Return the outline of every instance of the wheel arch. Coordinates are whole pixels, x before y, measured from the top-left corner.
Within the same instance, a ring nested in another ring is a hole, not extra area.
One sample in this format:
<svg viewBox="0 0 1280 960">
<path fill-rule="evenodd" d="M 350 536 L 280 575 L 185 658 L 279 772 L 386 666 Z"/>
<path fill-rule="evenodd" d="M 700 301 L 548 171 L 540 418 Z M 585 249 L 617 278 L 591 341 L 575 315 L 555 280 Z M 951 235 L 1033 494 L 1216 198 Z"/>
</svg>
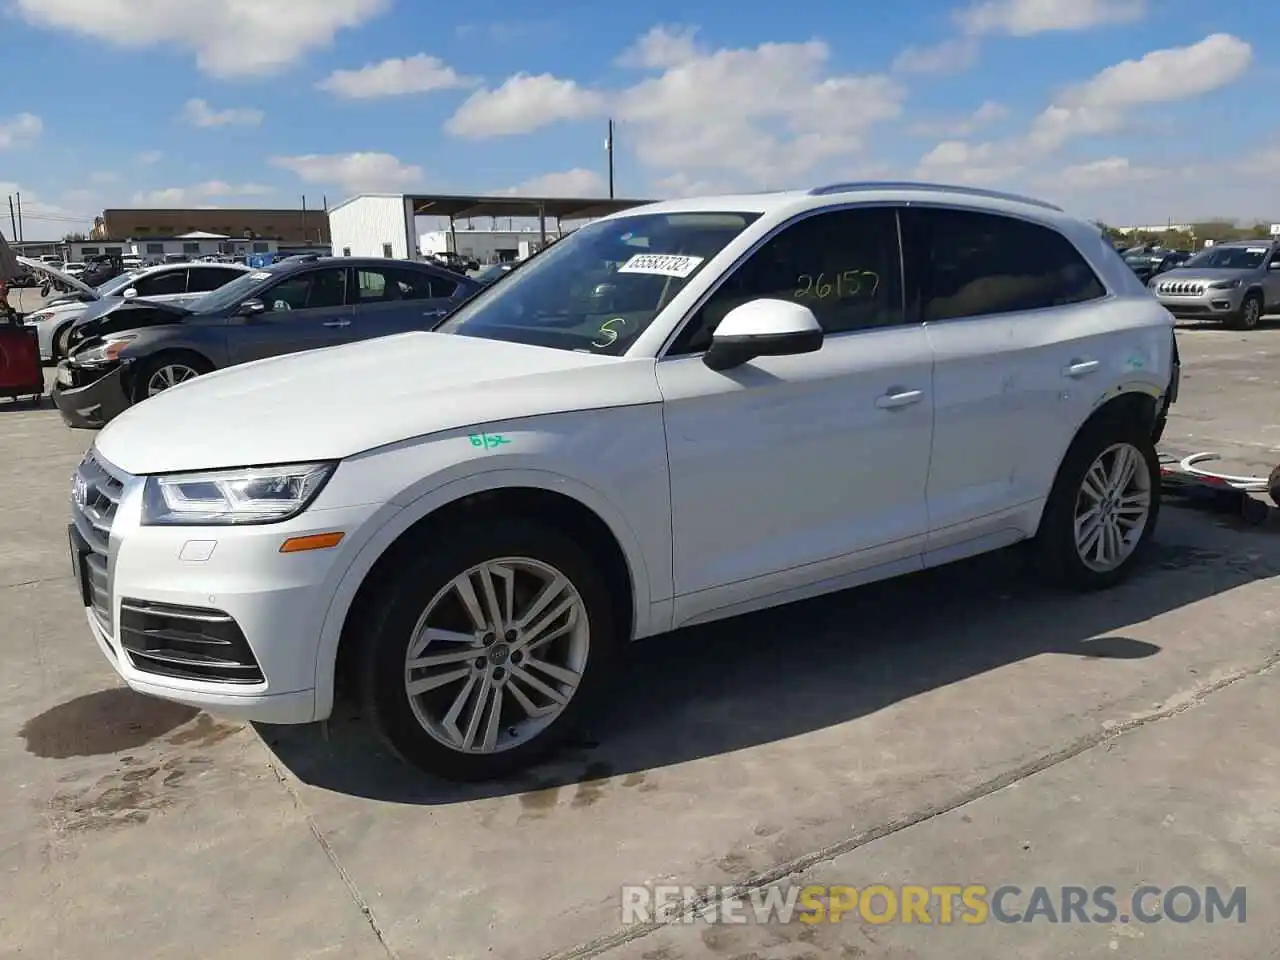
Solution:
<svg viewBox="0 0 1280 960">
<path fill-rule="evenodd" d="M 509 511 L 549 518 L 581 540 L 601 563 L 615 607 L 622 613 L 625 635 L 630 638 L 652 632 L 648 617 L 651 599 L 649 573 L 640 542 L 620 512 L 592 488 L 557 475 L 529 470 L 502 470 L 455 480 L 425 495 L 393 515 L 363 545 L 341 576 L 322 623 L 316 660 L 315 718 L 328 717 L 335 698 L 335 686 L 351 673 L 347 669 L 356 647 L 351 626 L 372 597 L 380 574 L 425 537 L 480 510 L 496 514 Z"/>
<path fill-rule="evenodd" d="M 1050 491 L 1056 485 L 1070 450 L 1084 433 L 1099 423 L 1112 422 L 1131 422 L 1148 431 L 1154 431 L 1159 416 L 1161 393 L 1145 383 L 1129 383 L 1120 385 L 1102 397 L 1098 403 L 1072 434 L 1071 440 L 1062 451 L 1054 471 Z M 1043 518 L 1043 507 L 1037 520 L 1037 529 Z"/>
</svg>

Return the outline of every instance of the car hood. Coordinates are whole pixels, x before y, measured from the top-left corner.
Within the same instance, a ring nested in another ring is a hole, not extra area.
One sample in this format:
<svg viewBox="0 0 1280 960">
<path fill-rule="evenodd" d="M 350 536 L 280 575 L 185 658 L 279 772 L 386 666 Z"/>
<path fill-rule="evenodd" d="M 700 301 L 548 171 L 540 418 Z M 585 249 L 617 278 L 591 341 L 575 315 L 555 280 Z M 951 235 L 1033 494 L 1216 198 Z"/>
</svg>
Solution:
<svg viewBox="0 0 1280 960">
<path fill-rule="evenodd" d="M 659 402 L 653 358 L 619 358 L 447 334 L 414 332 L 264 360 L 215 372 L 166 391 L 125 412 L 102 429 L 95 444 L 105 458 L 129 473 L 139 474 L 340 459 L 380 446 L 443 431 L 544 414 Z"/>
<path fill-rule="evenodd" d="M 1248 269 L 1222 269 L 1178 267 L 1160 274 L 1158 282 L 1162 283 L 1170 281 L 1202 283 L 1206 284 L 1225 280 L 1244 279 L 1251 277 L 1256 271 Z"/>
<path fill-rule="evenodd" d="M 153 325 L 157 322 L 179 322 L 185 317 L 190 315 L 190 311 L 178 305 L 144 298 L 125 299 L 117 296 L 109 296 L 87 307 L 75 324 L 75 335 L 81 339 L 130 329 L 131 316 L 141 310 L 146 311 L 150 321 L 145 325 Z"/>
<path fill-rule="evenodd" d="M 31 271 L 49 278 L 53 278 L 70 287 L 78 293 L 85 295 L 96 301 L 99 297 L 96 291 L 75 277 L 64 272 L 52 268 L 43 262 L 20 256 L 16 260 Z"/>
</svg>

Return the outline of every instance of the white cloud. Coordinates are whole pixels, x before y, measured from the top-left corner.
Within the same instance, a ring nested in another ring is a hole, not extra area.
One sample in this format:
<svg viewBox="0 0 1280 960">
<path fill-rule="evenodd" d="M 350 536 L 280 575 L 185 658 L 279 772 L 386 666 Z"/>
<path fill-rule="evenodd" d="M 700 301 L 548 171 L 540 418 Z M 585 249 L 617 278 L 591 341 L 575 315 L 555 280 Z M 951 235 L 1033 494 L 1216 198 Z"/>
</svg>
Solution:
<svg viewBox="0 0 1280 960">
<path fill-rule="evenodd" d="M 1130 186 L 1136 183 L 1160 179 L 1167 175 L 1167 171 L 1154 167 L 1135 164 L 1128 157 L 1112 156 L 1068 166 L 1049 174 L 1038 177 L 1035 182 L 1044 188 L 1072 192 L 1098 191 Z"/>
<path fill-rule="evenodd" d="M 353 70 L 336 70 L 318 84 L 317 88 L 346 99 L 367 99 L 426 93 L 475 85 L 474 80 L 461 75 L 439 58 L 422 53 L 406 58 L 391 58 Z"/>
<path fill-rule="evenodd" d="M 992 143 L 972 144 L 957 140 L 942 141 L 920 159 L 915 174 L 919 179 L 977 186 L 991 186 L 1006 183 L 1019 175 L 1024 167 L 1024 158 L 1020 156 L 1016 146 Z"/>
<path fill-rule="evenodd" d="M 30 146 L 43 134 L 43 122 L 39 116 L 24 111 L 6 120 L 0 120 L 0 150 L 16 149 Z"/>
<path fill-rule="evenodd" d="M 136 206 L 155 208 L 208 206 L 212 200 L 240 199 L 267 196 L 276 192 L 272 187 L 252 183 L 234 184 L 218 180 L 212 180 L 184 187 L 170 187 L 135 193 L 131 200 Z"/>
<path fill-rule="evenodd" d="M 99 184 L 109 184 L 118 182 L 120 178 L 118 174 L 110 171 L 95 171 L 90 173 L 89 178 L 92 183 Z"/>
<path fill-rule="evenodd" d="M 140 153 L 136 156 L 139 163 L 146 165 L 153 165 L 159 162 L 163 157 L 163 152 L 156 150 L 149 150 Z"/>
<path fill-rule="evenodd" d="M 287 156 L 278 156 L 271 159 L 273 165 L 291 171 L 305 182 L 340 188 L 350 194 L 392 192 L 413 188 L 421 183 L 424 173 L 421 167 L 403 163 L 393 155 L 376 152 L 355 152 L 346 154 Z"/>
<path fill-rule="evenodd" d="M 996 101 L 989 100 L 984 102 L 970 114 L 956 119 L 939 121 L 923 121 L 912 126 L 909 131 L 916 136 L 935 136 L 949 139 L 969 136 L 979 129 L 1006 119 L 1010 113 L 1006 106 Z"/>
<path fill-rule="evenodd" d="M 1033 123 L 1029 135 L 1031 143 L 1042 149 L 1054 149 L 1073 137 L 1112 132 L 1122 127 L 1132 109 L 1146 105 L 1186 100 L 1229 85 L 1245 73 L 1252 61 L 1252 48 L 1245 41 L 1227 34 L 1214 34 L 1193 45 L 1152 51 L 1140 59 L 1125 61 L 1105 69 L 1086 82 L 1063 92 Z"/>
<path fill-rule="evenodd" d="M 996 34 L 1024 37 L 1049 32 L 1078 31 L 1109 24 L 1129 23 L 1140 19 L 1146 11 L 1146 0 L 979 0 L 958 14 L 958 19 L 963 29 L 973 35 Z"/>
<path fill-rule="evenodd" d="M 62 30 L 129 49 L 156 47 L 194 50 L 199 68 L 205 73 L 221 77 L 266 75 L 284 69 L 313 51 L 330 45 L 338 31 L 358 26 L 391 9 L 391 0 L 294 0 L 270 2 L 247 0 L 62 0 L 13 0 L 13 7 L 29 24 Z"/>
<path fill-rule="evenodd" d="M 204 99 L 192 98 L 185 103 L 181 116 L 183 121 L 195 127 L 206 128 L 233 125 L 254 126 L 261 123 L 265 115 L 263 111 L 255 108 L 229 108 L 215 111 Z"/>
<path fill-rule="evenodd" d="M 478 90 L 469 97 L 446 123 L 447 131 L 456 136 L 474 139 L 508 135 L 526 134 L 553 123 L 581 119 L 602 114 L 605 107 L 605 97 L 598 92 L 583 88 L 572 80 L 558 78 L 550 74 L 533 75 L 522 73 L 511 77 L 498 88 Z"/>
<path fill-rule="evenodd" d="M 930 46 L 913 46 L 905 48 L 893 61 L 892 68 L 894 72 L 907 74 L 934 75 L 957 73 L 972 67 L 977 61 L 979 53 L 979 44 L 971 37 L 961 37 L 946 40 Z"/>
<path fill-rule="evenodd" d="M 643 69 L 664 69 L 678 65 L 692 59 L 698 55 L 696 40 L 696 28 L 671 25 L 659 25 L 652 28 L 640 38 L 617 59 L 616 63 L 623 67 Z"/>
<path fill-rule="evenodd" d="M 826 43 L 813 41 L 805 43 L 767 43 L 751 48 L 688 53 L 658 76 L 640 82 L 617 97 L 616 109 L 641 161 L 651 167 L 699 177 L 729 175 L 759 188 L 782 185 L 804 175 L 828 159 L 859 152 L 871 126 L 900 115 L 904 90 L 887 76 L 826 75 L 825 68 L 830 53 Z"/>
<path fill-rule="evenodd" d="M 509 194 L 522 196 L 579 198 L 600 196 L 607 190 L 604 178 L 597 172 L 583 168 L 575 168 L 570 170 L 544 174 L 526 181 L 518 186 L 501 192 Z"/>
</svg>

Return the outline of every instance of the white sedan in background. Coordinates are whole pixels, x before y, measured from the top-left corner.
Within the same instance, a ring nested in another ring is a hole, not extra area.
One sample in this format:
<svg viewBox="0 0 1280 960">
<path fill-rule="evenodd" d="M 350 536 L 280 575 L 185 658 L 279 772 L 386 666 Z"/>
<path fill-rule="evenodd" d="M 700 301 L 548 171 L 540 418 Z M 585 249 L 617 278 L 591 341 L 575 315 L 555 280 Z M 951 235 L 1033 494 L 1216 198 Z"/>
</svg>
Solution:
<svg viewBox="0 0 1280 960">
<path fill-rule="evenodd" d="M 37 329 L 42 360 L 54 362 L 67 355 L 67 338 L 75 322 L 98 308 L 99 302 L 106 299 L 138 297 L 180 303 L 196 299 L 247 272 L 249 267 L 238 264 L 199 264 L 177 263 L 122 274 L 107 281 L 96 289 L 90 288 L 74 278 L 63 274 L 58 277 L 75 291 L 74 296 L 50 304 L 29 316 L 26 322 Z"/>
</svg>

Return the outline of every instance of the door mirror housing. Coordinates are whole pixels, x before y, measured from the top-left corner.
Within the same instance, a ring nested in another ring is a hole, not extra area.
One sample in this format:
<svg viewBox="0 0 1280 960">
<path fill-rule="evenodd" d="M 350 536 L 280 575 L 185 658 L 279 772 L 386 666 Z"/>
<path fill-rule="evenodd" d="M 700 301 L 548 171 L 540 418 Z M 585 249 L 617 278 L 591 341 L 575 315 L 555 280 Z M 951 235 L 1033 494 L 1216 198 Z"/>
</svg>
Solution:
<svg viewBox="0 0 1280 960">
<path fill-rule="evenodd" d="M 1280 257 L 1276 257 L 1269 265 L 1268 269 L 1273 271 L 1280 270 Z"/>
<path fill-rule="evenodd" d="M 762 356 L 783 356 L 815 352 L 822 347 L 824 339 L 823 331 L 815 315 L 808 307 L 789 301 L 765 298 L 752 301 L 729 310 L 714 332 L 711 345 L 704 355 L 704 364 L 712 370 L 722 371 L 734 368 Z"/>
<path fill-rule="evenodd" d="M 266 309 L 265 305 L 260 299 L 252 298 L 242 302 L 236 309 L 234 315 L 240 317 L 252 317 L 264 313 Z"/>
<path fill-rule="evenodd" d="M 122 294 L 123 299 L 128 300 L 132 300 L 138 298 L 138 292 L 136 288 L 131 287 L 124 290 Z"/>
</svg>

